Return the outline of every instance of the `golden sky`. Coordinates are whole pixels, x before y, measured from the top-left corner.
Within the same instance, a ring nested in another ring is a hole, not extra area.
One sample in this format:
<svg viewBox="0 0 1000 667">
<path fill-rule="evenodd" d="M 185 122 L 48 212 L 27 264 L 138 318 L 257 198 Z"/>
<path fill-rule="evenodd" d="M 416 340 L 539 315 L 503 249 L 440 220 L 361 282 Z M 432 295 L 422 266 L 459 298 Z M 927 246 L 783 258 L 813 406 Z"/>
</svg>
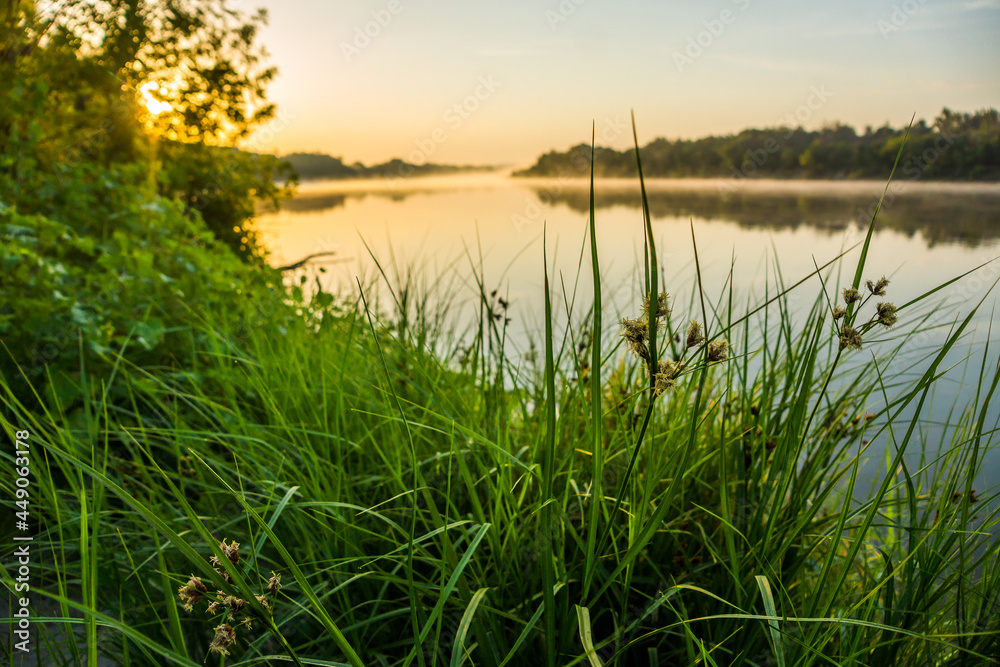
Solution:
<svg viewBox="0 0 1000 667">
<path fill-rule="evenodd" d="M 271 22 L 261 36 L 280 72 L 269 93 L 279 107 L 278 118 L 254 136 L 246 147 L 263 152 L 318 151 L 369 164 L 399 157 L 414 162 L 528 165 L 543 152 L 589 141 L 591 122 L 596 122 L 598 143 L 621 148 L 632 144 L 628 110 L 635 109 L 641 143 L 656 137 L 691 138 L 788 123 L 813 128 L 838 120 L 856 126 L 905 125 L 913 114 L 930 121 L 945 107 L 965 111 L 1000 106 L 1000 0 L 843 0 L 837 3 L 782 0 L 715 0 L 695 3 L 648 0 L 369 0 L 351 2 L 322 0 L 242 0 L 241 9 L 268 8 Z"/>
</svg>

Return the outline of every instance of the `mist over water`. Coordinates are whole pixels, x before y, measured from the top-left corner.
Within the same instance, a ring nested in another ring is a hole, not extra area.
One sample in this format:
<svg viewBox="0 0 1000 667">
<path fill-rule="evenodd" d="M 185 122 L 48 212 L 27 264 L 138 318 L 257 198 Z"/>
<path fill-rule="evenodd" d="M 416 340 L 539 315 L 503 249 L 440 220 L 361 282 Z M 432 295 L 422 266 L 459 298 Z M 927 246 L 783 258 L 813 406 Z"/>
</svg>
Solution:
<svg viewBox="0 0 1000 667">
<path fill-rule="evenodd" d="M 444 267 L 468 276 L 481 255 L 485 285 L 509 293 L 525 319 L 538 312 L 541 301 L 541 234 L 546 227 L 556 270 L 575 283 L 588 215 L 589 195 L 587 182 L 507 178 L 497 173 L 390 181 L 306 182 L 280 212 L 262 216 L 258 223 L 274 264 L 289 263 L 313 252 L 336 251 L 337 261 L 322 278 L 331 289 L 374 266 L 365 244 L 383 262 L 393 256 L 396 262 L 433 275 Z M 707 291 L 715 294 L 727 280 L 731 262 L 736 291 L 746 293 L 763 287 L 774 258 L 786 280 L 804 275 L 861 240 L 886 184 L 870 181 L 805 182 L 793 181 L 653 180 L 647 183 L 651 216 L 668 289 L 675 294 L 694 276 L 690 224 L 694 223 Z M 893 278 L 894 297 L 900 302 L 1000 254 L 1000 184 L 893 183 L 880 212 L 867 269 Z M 641 256 L 642 232 L 638 182 L 610 179 L 596 181 L 597 231 L 603 278 L 619 308 L 633 304 L 631 290 Z M 802 297 L 811 300 L 816 290 L 806 290 Z"/>
</svg>

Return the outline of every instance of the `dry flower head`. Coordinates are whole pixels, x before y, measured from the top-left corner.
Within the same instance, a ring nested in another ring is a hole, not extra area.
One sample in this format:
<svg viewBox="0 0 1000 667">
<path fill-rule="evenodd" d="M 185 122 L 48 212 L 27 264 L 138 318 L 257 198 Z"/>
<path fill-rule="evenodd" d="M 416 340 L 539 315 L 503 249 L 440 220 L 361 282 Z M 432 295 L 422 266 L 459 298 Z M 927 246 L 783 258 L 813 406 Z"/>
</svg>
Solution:
<svg viewBox="0 0 1000 667">
<path fill-rule="evenodd" d="M 274 596 L 279 592 L 280 586 L 281 574 L 276 574 L 272 571 L 272 575 L 267 584 L 267 590 L 269 595 Z"/>
<path fill-rule="evenodd" d="M 858 350 L 862 348 L 862 339 L 860 334 L 857 330 L 850 326 L 845 324 L 841 330 L 840 339 L 840 348 Z"/>
<path fill-rule="evenodd" d="M 894 304 L 887 302 L 879 302 L 876 307 L 876 315 L 879 322 L 884 327 L 888 328 L 894 325 L 898 321 L 897 313 L 897 309 Z"/>
<path fill-rule="evenodd" d="M 633 354 L 638 358 L 648 360 L 649 355 L 647 344 L 649 332 L 648 325 L 644 320 L 623 318 L 621 322 L 622 331 L 621 335 L 626 345 Z"/>
<path fill-rule="evenodd" d="M 689 348 L 694 347 L 701 344 L 704 340 L 701 324 L 696 320 L 691 320 L 687 331 L 686 340 L 686 347 Z"/>
<path fill-rule="evenodd" d="M 668 308 L 668 294 L 664 292 L 658 295 L 656 307 L 656 315 L 658 320 L 666 317 L 671 312 Z M 650 303 L 648 295 L 644 295 L 642 309 L 643 317 L 648 321 L 650 313 Z"/>
<path fill-rule="evenodd" d="M 236 642 L 236 632 L 233 626 L 251 629 L 255 616 L 260 617 L 260 609 L 255 607 L 247 608 L 245 599 L 229 595 L 225 591 L 219 590 L 214 599 L 210 598 L 206 611 L 213 616 L 225 611 L 226 622 L 215 627 L 215 636 L 209 648 L 210 652 L 228 655 L 228 649 Z M 200 578 L 192 576 L 185 585 L 177 590 L 184 607 L 188 611 L 192 611 L 195 604 L 205 598 L 207 588 Z M 225 557 L 234 565 L 239 563 L 239 543 L 234 540 L 230 543 L 224 538 L 218 547 Z M 272 571 L 266 585 L 266 591 L 272 596 L 276 595 L 280 587 L 280 575 Z M 265 594 L 253 596 L 264 611 L 270 614 L 274 604 Z M 215 567 L 216 573 L 227 582 L 231 582 L 231 578 L 227 571 Z M 207 559 L 212 566 L 220 566 L 224 564 L 220 558 L 212 556 Z"/>
<path fill-rule="evenodd" d="M 722 361 L 728 358 L 728 341 L 723 339 L 721 340 L 716 340 L 709 343 L 707 352 L 708 362 L 717 362 Z"/>
<path fill-rule="evenodd" d="M 889 282 L 883 275 L 879 280 L 874 282 L 870 280 L 866 281 L 866 288 L 875 296 L 885 296 L 885 288 L 888 286 Z"/>
<path fill-rule="evenodd" d="M 655 376 L 654 394 L 659 395 L 671 389 L 675 384 L 676 379 L 683 367 L 683 363 L 666 360 L 660 360 L 658 363 L 658 372 Z"/>
<path fill-rule="evenodd" d="M 234 540 L 228 546 L 224 538 L 220 544 L 220 549 L 231 563 L 235 565 L 239 563 L 239 550 L 240 544 Z"/>
<path fill-rule="evenodd" d="M 207 592 L 207 588 L 200 578 L 192 576 L 184 586 L 179 587 L 178 592 L 179 596 L 183 603 L 183 608 L 189 612 L 193 610 L 193 605 L 199 602 L 204 597 L 204 593 Z"/>
<path fill-rule="evenodd" d="M 215 628 L 215 636 L 209 648 L 209 651 L 218 653 L 224 656 L 228 654 L 228 648 L 236 642 L 236 634 L 234 629 L 228 624 L 221 624 Z"/>
</svg>

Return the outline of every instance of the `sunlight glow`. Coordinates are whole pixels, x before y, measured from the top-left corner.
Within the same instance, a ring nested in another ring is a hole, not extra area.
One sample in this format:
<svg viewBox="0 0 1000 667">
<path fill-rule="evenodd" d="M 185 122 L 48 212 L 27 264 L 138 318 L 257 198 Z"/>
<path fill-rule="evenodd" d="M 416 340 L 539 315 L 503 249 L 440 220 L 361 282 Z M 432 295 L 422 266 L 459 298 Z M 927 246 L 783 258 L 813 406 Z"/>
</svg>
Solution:
<svg viewBox="0 0 1000 667">
<path fill-rule="evenodd" d="M 152 93 L 159 88 L 159 84 L 151 81 L 142 85 L 139 90 L 144 104 L 151 115 L 156 116 L 171 109 L 170 103 L 159 100 L 153 97 Z"/>
</svg>

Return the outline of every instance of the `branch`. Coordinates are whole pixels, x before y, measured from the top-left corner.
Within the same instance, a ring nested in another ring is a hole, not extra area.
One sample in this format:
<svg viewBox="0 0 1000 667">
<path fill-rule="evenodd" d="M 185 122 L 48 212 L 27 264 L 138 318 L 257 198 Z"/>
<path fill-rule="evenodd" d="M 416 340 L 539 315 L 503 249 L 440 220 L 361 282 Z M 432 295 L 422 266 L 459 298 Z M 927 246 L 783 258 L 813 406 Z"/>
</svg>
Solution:
<svg viewBox="0 0 1000 667">
<path fill-rule="evenodd" d="M 277 268 L 277 270 L 282 272 L 294 270 L 300 268 L 312 260 L 319 257 L 335 255 L 336 251 L 322 251 L 324 252 L 319 252 L 308 255 L 296 262 L 283 266 Z"/>
</svg>

